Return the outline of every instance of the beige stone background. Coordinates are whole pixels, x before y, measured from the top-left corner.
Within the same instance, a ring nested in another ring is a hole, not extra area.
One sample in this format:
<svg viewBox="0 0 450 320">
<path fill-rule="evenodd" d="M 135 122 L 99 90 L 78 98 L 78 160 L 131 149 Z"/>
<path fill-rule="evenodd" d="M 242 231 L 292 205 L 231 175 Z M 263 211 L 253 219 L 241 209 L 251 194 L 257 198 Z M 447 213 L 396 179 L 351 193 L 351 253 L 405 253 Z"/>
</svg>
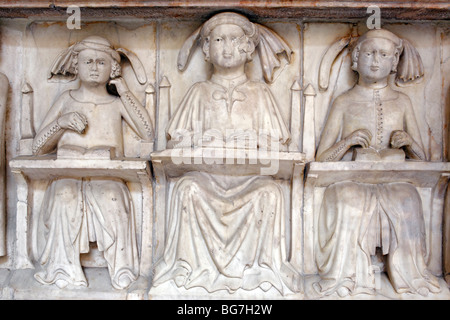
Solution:
<svg viewBox="0 0 450 320">
<path fill-rule="evenodd" d="M 20 136 L 20 113 L 22 98 L 21 91 L 24 84 L 28 82 L 34 91 L 34 103 L 33 122 L 37 131 L 45 114 L 57 97 L 66 90 L 77 87 L 77 82 L 64 83 L 47 81 L 47 75 L 55 57 L 70 45 L 89 35 L 99 35 L 108 38 L 115 47 L 123 47 L 137 54 L 145 68 L 148 80 L 147 84 L 139 85 L 129 65 L 125 61 L 123 74 L 131 90 L 144 104 L 147 85 L 154 85 L 157 113 L 167 107 L 159 105 L 159 84 L 165 76 L 170 82 L 170 103 L 175 110 L 188 89 L 196 82 L 206 80 L 212 71 L 204 59 L 200 48 L 196 49 L 186 70 L 182 72 L 178 71 L 176 61 L 178 52 L 184 41 L 201 23 L 218 10 L 217 4 L 208 6 L 204 4 L 197 13 L 187 5 L 175 14 L 176 6 L 168 8 L 168 15 L 160 8 L 154 12 L 150 9 L 132 11 L 134 19 L 129 14 L 104 16 L 91 11 L 83 21 L 81 30 L 69 30 L 66 25 L 64 9 L 48 17 L 40 11 L 35 15 L 26 13 L 0 17 L 0 71 L 8 76 L 11 85 L 8 100 L 6 132 L 6 152 L 7 162 L 17 156 Z M 296 81 L 304 88 L 310 83 L 316 91 L 315 104 L 315 132 L 317 145 L 331 103 L 335 97 L 349 89 L 355 82 L 355 73 L 350 70 L 350 59 L 348 50 L 344 50 L 333 65 L 329 89 L 325 92 L 318 89 L 318 70 L 321 59 L 327 48 L 339 38 L 350 34 L 353 24 L 357 25 L 358 33 L 363 34 L 367 29 L 365 23 L 366 14 L 360 12 L 355 19 L 350 9 L 345 17 L 345 9 L 327 11 L 332 19 L 323 18 L 325 14 L 307 10 L 315 6 L 304 7 L 306 11 L 288 11 L 296 6 L 295 2 L 285 10 L 279 0 L 275 2 L 281 7 L 277 9 L 268 4 L 266 8 L 259 4 L 249 17 L 252 21 L 263 24 L 277 32 L 293 49 L 291 64 L 283 63 L 270 87 L 280 108 L 286 123 L 290 124 L 291 86 Z M 410 96 L 419 125 L 426 153 L 430 160 L 438 162 L 447 160 L 450 156 L 448 124 L 450 116 L 450 27 L 447 19 L 420 20 L 430 9 L 416 19 L 412 10 L 396 19 L 392 19 L 393 10 L 382 11 L 383 27 L 410 41 L 418 50 L 424 62 L 425 72 L 424 80 L 419 84 L 397 89 Z M 7 168 L 7 243 L 8 255 L 0 258 L 0 268 L 11 268 L 14 264 L 16 185 L 11 172 Z M 32 201 L 33 205 L 32 216 L 37 213 L 47 183 L 36 183 Z M 263 80 L 258 56 L 247 66 L 247 75 L 254 80 Z M 136 140 L 131 132 L 127 131 L 127 155 L 133 155 L 136 151 Z M 138 213 L 142 205 L 139 200 L 137 186 L 130 185 Z M 424 202 L 430 202 L 431 189 L 419 190 Z M 289 182 L 282 182 L 283 187 L 289 208 Z M 38 10 L 49 11 L 48 5 L 39 1 Z M 249 8 L 229 7 L 243 13 L 251 12 Z M 70 1 L 63 3 L 51 1 L 61 6 L 75 3 Z M 286 220 L 288 226 L 290 217 L 287 207 Z M 359 9 L 364 10 L 367 3 L 359 4 Z M 431 218 L 426 215 L 427 231 Z M 412 9 L 419 10 L 420 4 L 415 3 Z M 292 241 L 288 233 L 286 241 L 289 245 Z M 322 190 L 317 190 L 316 195 L 320 198 Z M 437 229 L 436 240 L 442 236 Z M 311 257 L 305 256 L 303 261 L 310 261 Z M 7 1 L 0 2 L 3 9 Z M 436 260 L 432 263 L 438 266 L 440 261 Z M 227 9 L 224 3 L 220 10 Z M 104 2 L 104 6 L 112 5 Z"/>
<path fill-rule="evenodd" d="M 67 83 L 47 80 L 49 69 L 57 55 L 70 45 L 89 35 L 99 35 L 108 38 L 115 47 L 123 47 L 137 54 L 145 67 L 149 83 L 142 85 L 138 83 L 128 63 L 125 60 L 123 74 L 130 88 L 144 104 L 146 84 L 150 84 L 156 88 L 164 76 L 170 81 L 170 100 L 174 111 L 190 86 L 196 82 L 205 80 L 211 75 L 210 65 L 205 62 L 201 48 L 196 49 L 187 68 L 182 72 L 177 69 L 176 61 L 179 49 L 185 40 L 200 24 L 196 21 L 166 21 L 159 23 L 140 19 L 98 22 L 88 21 L 83 23 L 81 30 L 69 30 L 64 22 L 32 21 L 25 19 L 1 21 L 1 32 L 0 71 L 8 75 L 11 86 L 8 104 L 7 145 L 8 160 L 17 155 L 18 150 L 21 97 L 22 86 L 28 82 L 34 91 L 34 126 L 37 131 L 45 114 L 57 97 L 63 92 L 77 87 L 77 81 Z M 351 32 L 352 23 L 303 23 L 295 21 L 266 20 L 257 21 L 271 28 L 283 37 L 293 50 L 291 63 L 287 64 L 286 59 L 281 59 L 282 65 L 270 87 L 279 106 L 286 123 L 290 124 L 291 88 L 294 81 L 299 81 L 304 87 L 310 83 L 315 89 L 316 144 L 320 139 L 320 135 L 331 101 L 354 84 L 356 79 L 355 73 L 350 68 L 350 57 L 347 49 L 337 58 L 332 69 L 329 89 L 325 92 L 318 89 L 318 70 L 321 59 L 327 48 L 335 41 Z M 424 62 L 425 72 L 424 80 L 419 84 L 397 89 L 409 95 L 412 101 L 428 157 L 433 161 L 443 161 L 445 149 L 443 143 L 446 138 L 445 107 L 448 87 L 449 51 L 449 31 L 439 23 L 408 24 L 404 23 L 385 23 L 384 27 L 409 40 L 418 50 Z M 247 66 L 247 73 L 250 79 L 263 81 L 259 59 L 257 55 Z M 8 212 L 14 212 L 14 179 L 8 179 Z M 129 134 L 127 148 L 128 154 L 133 155 L 133 135 Z M 358 31 L 361 35 L 367 29 L 364 23 L 358 23 Z M 14 223 L 9 214 L 9 230 Z M 9 237 L 9 244 L 14 241 Z"/>
</svg>

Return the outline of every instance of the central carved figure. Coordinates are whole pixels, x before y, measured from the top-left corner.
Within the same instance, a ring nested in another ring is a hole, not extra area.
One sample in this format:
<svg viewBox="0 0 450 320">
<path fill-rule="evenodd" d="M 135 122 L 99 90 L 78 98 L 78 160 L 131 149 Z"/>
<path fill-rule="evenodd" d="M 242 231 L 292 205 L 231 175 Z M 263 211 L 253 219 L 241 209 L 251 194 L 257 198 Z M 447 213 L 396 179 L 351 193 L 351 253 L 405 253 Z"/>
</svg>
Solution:
<svg viewBox="0 0 450 320">
<path fill-rule="evenodd" d="M 166 245 L 163 258 L 156 266 L 153 286 L 173 279 L 177 286 L 186 288 L 203 287 L 208 291 L 227 290 L 231 293 L 239 289 L 252 290 L 259 287 L 266 291 L 273 287 L 283 294 L 292 291 L 298 291 L 301 286 L 299 275 L 286 260 L 285 237 L 285 207 L 284 196 L 280 186 L 271 177 L 253 176 L 227 176 L 195 172 L 184 175 L 176 182 L 171 196 Z M 170 146 L 179 147 L 176 142 L 189 136 L 188 140 L 193 142 L 187 146 L 205 145 L 205 141 L 190 140 L 193 132 L 218 131 L 211 141 L 229 139 L 243 130 L 250 130 L 259 135 L 263 132 L 268 139 L 284 145 L 289 141 L 289 133 L 268 86 L 263 83 L 250 81 L 245 74 L 245 65 L 251 58 L 256 48 L 261 47 L 260 56 L 266 79 L 271 80 L 273 70 L 276 66 L 277 54 L 285 51 L 289 56 L 290 50 L 283 40 L 267 28 L 250 22 L 247 18 L 235 13 L 221 13 L 211 18 L 188 39 L 179 55 L 179 66 L 182 70 L 189 57 L 192 46 L 200 41 L 207 61 L 211 62 L 214 68 L 212 77 L 206 81 L 195 84 L 188 92 L 169 124 L 167 131 Z"/>
</svg>

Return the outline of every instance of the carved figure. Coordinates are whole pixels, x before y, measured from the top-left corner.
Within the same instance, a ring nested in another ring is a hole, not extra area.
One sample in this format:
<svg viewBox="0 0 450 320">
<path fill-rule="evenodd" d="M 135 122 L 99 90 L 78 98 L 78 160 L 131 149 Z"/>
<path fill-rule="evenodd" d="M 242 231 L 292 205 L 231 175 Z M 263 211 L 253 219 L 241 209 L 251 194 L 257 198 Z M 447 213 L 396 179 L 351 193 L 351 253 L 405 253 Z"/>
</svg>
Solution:
<svg viewBox="0 0 450 320">
<path fill-rule="evenodd" d="M 113 288 L 122 289 L 127 288 L 139 275 L 139 266 L 132 201 L 130 193 L 125 182 L 119 179 L 86 177 L 82 179 L 74 178 L 59 178 L 52 181 L 46 192 L 41 211 L 45 237 L 44 244 L 39 244 L 42 249 L 39 261 L 43 269 L 35 274 L 35 278 L 42 284 L 56 284 L 59 288 L 69 285 L 84 286 L 88 285 L 80 263 L 80 253 L 89 252 L 89 242 L 96 241 L 99 249 L 107 262 Z M 126 121 L 142 139 L 152 139 L 153 130 L 146 110 L 130 91 L 121 75 L 120 54 L 125 50 L 115 50 L 106 39 L 94 35 L 72 46 L 60 55 L 52 69 L 51 77 L 55 75 L 65 75 L 72 78 L 79 77 L 81 87 L 63 93 L 49 110 L 33 142 L 33 153 L 39 155 L 52 152 L 57 149 L 58 157 L 68 157 L 76 159 L 93 159 L 106 153 L 114 157 L 123 156 L 122 120 Z M 113 84 L 117 91 L 117 95 L 110 94 L 106 88 Z M 131 57 L 131 61 L 136 63 L 136 57 Z M 140 69 L 134 64 L 135 71 Z"/>
<path fill-rule="evenodd" d="M 187 288 L 202 287 L 208 291 L 226 290 L 231 293 L 239 289 L 252 290 L 259 287 L 265 291 L 273 287 L 283 293 L 299 290 L 301 285 L 299 276 L 286 260 L 284 222 L 283 216 L 285 209 L 282 190 L 270 177 L 252 176 L 227 176 L 196 172 L 192 172 L 181 177 L 175 184 L 171 198 L 165 251 L 162 259 L 156 266 L 153 286 L 157 286 L 166 281 L 173 280 L 177 286 Z M 186 42 L 179 55 L 179 68 L 184 69 L 194 45 L 200 42 L 206 59 L 214 66 L 213 75 L 209 80 L 195 84 L 188 92 L 168 125 L 167 136 L 172 147 L 188 146 L 206 145 L 206 141 L 191 139 L 194 132 L 212 133 L 211 142 L 216 142 L 215 146 L 224 146 L 223 142 L 238 136 L 241 131 L 253 131 L 256 137 L 261 134 L 271 139 L 272 133 L 284 146 L 289 140 L 289 134 L 273 97 L 267 85 L 249 80 L 245 73 L 245 66 L 256 49 L 264 53 L 261 58 L 266 80 L 270 80 L 277 61 L 277 53 L 285 52 L 290 56 L 290 50 L 284 41 L 267 28 L 253 23 L 240 14 L 226 12 L 215 15 L 201 26 Z"/>
<path fill-rule="evenodd" d="M 332 184 L 325 191 L 318 224 L 318 242 L 315 249 L 316 261 L 321 279 L 314 287 L 323 294 L 330 294 L 336 291 L 341 295 L 362 292 L 375 292 L 374 269 L 371 259 L 378 247 L 386 258 L 386 269 L 391 283 L 398 293 L 411 292 L 426 295 L 440 290 L 437 280 L 427 269 L 425 261 L 425 231 L 421 199 L 415 187 L 408 183 L 393 183 L 375 184 L 345 181 Z M 415 81 L 423 75 L 423 69 L 419 54 L 411 44 L 386 30 L 371 30 L 358 39 L 352 54 L 353 68 L 359 75 L 358 83 L 347 92 L 336 98 L 331 108 L 317 152 L 317 161 L 362 160 L 405 160 L 405 154 L 409 159 L 426 160 L 419 131 L 410 100 L 406 95 L 392 89 L 388 84 L 388 78 L 391 73 L 397 73 L 397 80 L 402 82 Z"/>
</svg>

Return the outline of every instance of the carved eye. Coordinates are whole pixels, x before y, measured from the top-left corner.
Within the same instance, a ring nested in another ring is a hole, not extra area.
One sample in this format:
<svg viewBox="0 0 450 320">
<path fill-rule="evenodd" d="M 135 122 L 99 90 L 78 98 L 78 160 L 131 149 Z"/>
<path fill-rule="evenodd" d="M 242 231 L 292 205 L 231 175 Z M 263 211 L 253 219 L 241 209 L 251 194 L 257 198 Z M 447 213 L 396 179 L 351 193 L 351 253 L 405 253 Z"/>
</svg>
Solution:
<svg viewBox="0 0 450 320">
<path fill-rule="evenodd" d="M 241 36 L 243 37 L 233 37 L 231 40 L 234 45 L 240 45 L 244 43 L 245 41 L 245 36 Z"/>
<path fill-rule="evenodd" d="M 220 42 L 223 40 L 220 38 L 216 38 L 215 40 L 216 42 Z"/>
</svg>

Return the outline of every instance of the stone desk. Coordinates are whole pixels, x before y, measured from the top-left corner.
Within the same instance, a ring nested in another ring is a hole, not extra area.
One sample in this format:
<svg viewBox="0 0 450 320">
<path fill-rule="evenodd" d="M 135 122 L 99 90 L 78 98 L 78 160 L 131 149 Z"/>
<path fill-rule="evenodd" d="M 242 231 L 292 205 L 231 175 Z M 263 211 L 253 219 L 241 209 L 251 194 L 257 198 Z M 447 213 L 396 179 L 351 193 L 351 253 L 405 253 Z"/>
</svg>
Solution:
<svg viewBox="0 0 450 320">
<path fill-rule="evenodd" d="M 314 256 L 314 242 L 317 236 L 316 227 L 324 190 L 330 184 L 342 181 L 349 181 L 373 184 L 395 182 L 408 182 L 416 187 L 422 199 L 424 216 L 426 229 L 427 261 L 430 271 L 439 276 L 442 274 L 442 226 L 444 198 L 450 173 L 450 163 L 409 161 L 403 162 L 343 162 L 312 162 L 307 164 L 306 171 L 303 217 L 304 221 L 304 268 L 305 274 L 313 274 L 317 272 Z"/>
<path fill-rule="evenodd" d="M 305 154 L 297 152 L 279 152 L 237 149 L 205 148 L 181 149 L 168 149 L 152 153 L 151 160 L 156 181 L 155 188 L 155 200 L 154 204 L 155 212 L 155 229 L 154 261 L 161 257 L 164 249 L 167 207 L 171 193 L 172 181 L 191 171 L 196 171 L 233 176 L 258 175 L 266 175 L 271 176 L 282 184 L 287 184 L 292 191 L 287 195 L 286 202 L 290 204 L 289 218 L 290 222 L 290 242 L 291 261 L 296 268 L 301 268 L 301 254 L 294 254 L 301 251 L 301 241 L 300 232 L 302 228 L 302 223 L 300 214 L 303 203 L 303 177 L 305 165 Z"/>
<path fill-rule="evenodd" d="M 148 275 L 151 265 L 152 241 L 152 213 L 153 191 L 149 160 L 134 158 L 112 159 L 84 159 L 80 160 L 68 159 L 57 159 L 55 155 L 47 156 L 22 156 L 12 159 L 9 164 L 17 184 L 17 198 L 16 235 L 16 258 L 15 267 L 19 269 L 34 268 L 30 258 L 31 252 L 29 235 L 31 231 L 30 224 L 32 220 L 32 205 L 35 200 L 31 191 L 33 182 L 49 180 L 62 177 L 78 178 L 87 177 L 111 177 L 123 179 L 128 184 L 133 184 L 137 186 L 130 191 L 135 194 L 132 198 L 141 202 L 141 213 L 136 209 L 136 215 L 142 215 L 141 223 L 137 222 L 137 229 L 141 239 L 139 246 L 141 251 L 140 269 L 142 275 Z M 34 210 L 39 210 L 40 205 Z"/>
</svg>

